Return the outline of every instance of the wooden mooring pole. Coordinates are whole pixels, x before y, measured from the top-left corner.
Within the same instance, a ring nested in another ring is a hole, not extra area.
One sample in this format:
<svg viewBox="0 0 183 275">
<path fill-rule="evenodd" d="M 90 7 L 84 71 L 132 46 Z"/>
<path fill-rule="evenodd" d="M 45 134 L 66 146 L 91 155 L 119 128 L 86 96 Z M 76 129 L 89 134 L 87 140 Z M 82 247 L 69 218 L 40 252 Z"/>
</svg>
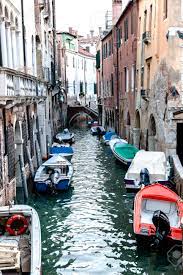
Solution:
<svg viewBox="0 0 183 275">
<path fill-rule="evenodd" d="M 33 179 L 35 174 L 34 169 L 33 163 L 31 158 L 30 149 L 29 151 L 29 146 L 26 146 L 27 155 L 29 164 L 29 167 L 32 179 Z"/>
<path fill-rule="evenodd" d="M 24 191 L 24 197 L 26 201 L 28 198 L 28 192 L 27 183 L 25 171 L 23 157 L 22 155 L 19 155 L 19 162 L 21 175 L 22 183 L 23 193 Z"/>
</svg>

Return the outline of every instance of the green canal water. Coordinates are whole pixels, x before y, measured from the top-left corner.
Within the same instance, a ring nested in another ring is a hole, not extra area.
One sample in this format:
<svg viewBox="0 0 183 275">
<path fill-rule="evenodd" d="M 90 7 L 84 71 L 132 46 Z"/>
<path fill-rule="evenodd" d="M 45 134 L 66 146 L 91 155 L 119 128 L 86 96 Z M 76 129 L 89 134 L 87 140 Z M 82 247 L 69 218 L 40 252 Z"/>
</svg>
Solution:
<svg viewBox="0 0 183 275">
<path fill-rule="evenodd" d="M 133 231 L 132 223 L 133 219 L 133 196 L 126 193 L 123 183 L 125 172 L 120 164 L 117 164 L 109 148 L 103 145 L 97 138 L 90 135 L 90 131 L 85 129 L 75 129 L 76 141 L 73 147 L 75 152 L 72 161 L 74 168 L 74 173 L 72 185 L 69 191 L 55 196 L 32 196 L 29 203 L 38 211 L 40 218 L 42 230 L 42 252 L 43 274 L 46 275 L 67 274 L 71 275 L 82 274 L 87 275 L 94 274 L 98 275 L 137 274 L 178 274 L 168 262 L 164 252 L 155 252 L 148 249 L 138 249 Z"/>
</svg>

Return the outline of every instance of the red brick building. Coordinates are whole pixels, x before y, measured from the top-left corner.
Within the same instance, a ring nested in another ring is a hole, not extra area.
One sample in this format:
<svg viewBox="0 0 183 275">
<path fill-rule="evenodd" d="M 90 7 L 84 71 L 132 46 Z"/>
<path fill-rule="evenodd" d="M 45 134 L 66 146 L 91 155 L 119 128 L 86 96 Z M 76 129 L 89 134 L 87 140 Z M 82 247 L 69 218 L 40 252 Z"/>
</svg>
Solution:
<svg viewBox="0 0 183 275">
<path fill-rule="evenodd" d="M 113 56 L 115 72 L 114 90 L 116 107 L 116 115 L 117 127 L 118 131 L 122 137 L 126 137 L 129 142 L 133 142 L 133 129 L 132 127 L 135 116 L 135 104 L 136 82 L 136 60 L 137 38 L 137 21 L 138 9 L 136 1 L 129 1 L 126 7 L 123 11 L 113 28 L 114 53 Z"/>
<path fill-rule="evenodd" d="M 101 74 L 101 86 L 103 102 L 103 109 L 102 114 L 103 112 L 103 118 L 102 120 L 103 124 L 106 128 L 113 129 L 115 128 L 115 111 L 114 90 L 114 84 L 113 63 L 113 44 L 112 31 L 111 29 L 103 38 L 101 44 L 102 51 Z"/>
</svg>

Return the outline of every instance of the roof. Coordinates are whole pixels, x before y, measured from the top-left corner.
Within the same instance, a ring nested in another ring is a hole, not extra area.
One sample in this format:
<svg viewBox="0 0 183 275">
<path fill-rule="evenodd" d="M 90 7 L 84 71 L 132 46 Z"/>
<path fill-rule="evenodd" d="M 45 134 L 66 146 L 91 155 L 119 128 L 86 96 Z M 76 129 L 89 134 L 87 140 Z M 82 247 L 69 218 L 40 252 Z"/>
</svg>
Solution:
<svg viewBox="0 0 183 275">
<path fill-rule="evenodd" d="M 76 38 L 78 37 L 68 32 L 61 31 L 57 31 L 56 35 L 57 33 L 57 35 L 62 34 L 70 35 L 71 36 L 75 38 Z"/>
<path fill-rule="evenodd" d="M 125 13 L 131 4 L 133 4 L 133 0 L 129 0 L 129 1 L 126 6 L 124 10 L 122 12 L 115 25 L 117 25 L 122 18 Z"/>
<path fill-rule="evenodd" d="M 90 53 L 86 50 L 81 47 L 79 47 L 79 52 L 78 50 L 79 53 L 88 57 L 92 57 L 95 58 L 95 55 L 94 55 Z"/>
<path fill-rule="evenodd" d="M 105 36 L 100 40 L 102 41 L 108 37 L 110 33 L 111 34 L 112 34 L 112 30 L 113 29 L 109 30 L 107 34 L 105 34 Z"/>
</svg>

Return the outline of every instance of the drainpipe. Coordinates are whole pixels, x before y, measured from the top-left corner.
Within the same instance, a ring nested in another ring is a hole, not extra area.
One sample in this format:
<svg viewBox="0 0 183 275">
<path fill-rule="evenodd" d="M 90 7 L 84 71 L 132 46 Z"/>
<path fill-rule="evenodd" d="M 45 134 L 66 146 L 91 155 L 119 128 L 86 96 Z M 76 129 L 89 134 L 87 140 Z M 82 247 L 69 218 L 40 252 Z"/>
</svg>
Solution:
<svg viewBox="0 0 183 275">
<path fill-rule="evenodd" d="M 56 71 L 55 73 L 56 69 L 56 25 L 55 10 L 55 0 L 52 0 L 52 12 L 53 16 L 52 21 L 53 19 L 53 73 L 52 71 L 53 75 L 53 84 L 55 87 L 56 83 Z"/>
<path fill-rule="evenodd" d="M 23 56 L 24 68 L 25 73 L 26 71 L 26 54 L 25 39 L 25 32 L 24 17 L 24 3 L 23 1 L 25 0 L 21 0 L 21 7 L 22 23 L 22 30 L 23 46 Z"/>
<path fill-rule="evenodd" d="M 119 39 L 118 35 L 120 34 L 117 35 L 118 28 L 116 25 L 115 31 L 116 29 L 115 33 L 116 37 L 116 55 L 117 59 L 116 66 L 116 75 L 117 73 L 116 80 L 116 84 L 117 92 L 116 97 L 117 95 L 116 99 L 115 114 L 115 129 L 116 127 L 115 131 L 119 134 L 119 70 L 118 53 L 118 45 L 119 47 L 118 42 L 119 44 L 118 37 Z"/>
</svg>

